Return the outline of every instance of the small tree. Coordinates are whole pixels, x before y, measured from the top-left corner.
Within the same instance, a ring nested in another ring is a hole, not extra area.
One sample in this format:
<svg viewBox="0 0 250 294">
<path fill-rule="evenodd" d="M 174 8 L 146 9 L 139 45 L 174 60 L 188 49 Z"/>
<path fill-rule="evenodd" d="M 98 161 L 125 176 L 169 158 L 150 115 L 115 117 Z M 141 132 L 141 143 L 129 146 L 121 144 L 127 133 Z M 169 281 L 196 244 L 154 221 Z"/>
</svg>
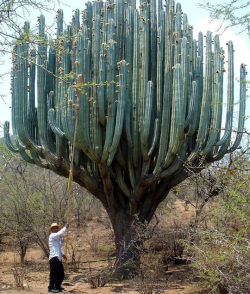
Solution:
<svg viewBox="0 0 250 294">
<path fill-rule="evenodd" d="M 249 36 L 250 38 L 250 17 L 249 8 L 248 10 L 250 4 L 248 0 L 231 0 L 229 1 L 225 1 L 222 3 L 215 3 L 216 1 L 211 2 L 205 1 L 204 2 L 199 4 L 200 7 L 205 9 L 209 11 L 211 19 L 214 20 L 222 20 L 226 25 L 225 29 L 229 28 L 230 27 L 240 27 L 240 32 L 246 32 Z"/>
<path fill-rule="evenodd" d="M 0 233 L 9 235 L 15 243 L 20 255 L 21 260 L 23 263 L 27 248 L 31 242 L 36 244 L 42 249 L 45 256 L 49 255 L 48 240 L 48 228 L 49 224 L 56 221 L 60 223 L 64 223 L 67 201 L 67 186 L 66 179 L 57 175 L 52 172 L 36 168 L 24 162 L 17 155 L 13 155 L 2 143 L 0 146 L 0 178 L 1 183 L 0 190 Z M 91 195 L 87 195 L 87 191 L 76 184 L 73 189 L 72 198 L 72 217 L 76 222 L 78 229 L 83 223 L 84 218 L 89 213 L 96 214 L 100 208 L 100 204 Z"/>
<path fill-rule="evenodd" d="M 190 206 L 194 211 L 194 216 L 190 223 L 190 242 L 193 243 L 195 239 L 197 232 L 198 227 L 200 223 L 203 219 L 204 211 L 207 205 L 213 201 L 215 197 L 221 195 L 225 187 L 224 176 L 223 178 L 224 172 L 221 168 L 222 164 L 221 162 L 217 164 L 214 164 L 208 168 L 197 174 L 191 171 L 190 172 L 191 174 L 189 178 L 173 190 L 174 193 L 177 198 L 185 202 L 186 207 Z"/>
<path fill-rule="evenodd" d="M 225 185 L 222 193 L 222 197 L 218 198 L 216 202 L 209 210 L 210 220 L 206 229 L 202 225 L 198 232 L 198 236 L 193 248 L 194 252 L 194 265 L 198 271 L 210 293 L 227 293 L 236 294 L 240 293 L 245 294 L 249 292 L 249 273 L 250 269 L 249 256 L 249 248 L 250 244 L 249 233 L 250 225 L 249 188 L 249 170 L 250 166 L 249 155 L 240 153 L 232 156 L 222 174 Z"/>
<path fill-rule="evenodd" d="M 0 199 L 0 220 L 1 226 L 6 233 L 14 240 L 20 254 L 21 261 L 23 262 L 29 243 L 33 242 L 40 246 L 46 256 L 49 254 L 48 243 L 48 226 L 51 222 L 56 221 L 63 223 L 66 207 L 66 184 L 64 180 L 58 176 L 52 175 L 51 172 L 47 172 L 40 169 L 35 171 L 33 167 L 23 162 L 18 156 L 14 156 L 7 151 L 2 146 L 1 161 L 1 170 L 0 174 L 1 178 Z"/>
<path fill-rule="evenodd" d="M 13 41 L 18 37 L 22 30 L 22 25 L 24 18 L 29 19 L 32 12 L 32 10 L 47 11 L 55 10 L 54 9 L 53 1 L 49 0 L 0 0 L 0 38 L 1 50 L 4 50 L 5 46 L 13 45 Z"/>
</svg>

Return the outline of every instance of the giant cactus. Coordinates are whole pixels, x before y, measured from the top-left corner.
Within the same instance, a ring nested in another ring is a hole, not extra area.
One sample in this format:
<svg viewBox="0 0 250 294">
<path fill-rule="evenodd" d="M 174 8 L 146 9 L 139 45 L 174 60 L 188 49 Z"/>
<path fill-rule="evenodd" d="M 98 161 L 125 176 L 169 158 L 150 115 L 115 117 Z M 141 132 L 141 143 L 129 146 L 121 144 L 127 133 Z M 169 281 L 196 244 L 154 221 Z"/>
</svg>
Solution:
<svg viewBox="0 0 250 294">
<path fill-rule="evenodd" d="M 88 1 L 80 22 L 79 10 L 75 11 L 71 24 L 64 28 L 63 23 L 63 13 L 60 9 L 57 18 L 57 39 L 48 41 L 45 32 L 45 21 L 43 15 L 39 19 L 39 34 L 37 50 L 31 50 L 28 41 L 17 42 L 13 52 L 12 85 L 12 121 L 15 144 L 11 142 L 8 133 L 8 123 L 5 124 L 5 135 L 6 143 L 12 151 L 17 152 L 27 161 L 49 169 L 63 176 L 68 176 L 73 140 L 75 118 L 78 117 L 78 124 L 73 176 L 75 181 L 87 189 L 102 202 L 111 220 L 114 229 L 117 253 L 116 265 L 122 264 L 129 258 L 135 258 L 131 244 L 133 236 L 132 224 L 136 217 L 139 221 L 150 221 L 157 207 L 172 188 L 189 176 L 185 166 L 196 171 L 210 163 L 220 159 L 228 152 L 235 150 L 240 144 L 244 123 L 246 88 L 246 72 L 244 64 L 240 69 L 240 103 L 238 133 L 234 143 L 231 143 L 234 97 L 234 84 L 233 43 L 228 41 L 228 66 L 225 66 L 224 54 L 217 35 L 213 38 L 211 32 L 207 32 L 205 37 L 200 33 L 197 40 L 193 39 L 192 27 L 188 24 L 187 15 L 183 14 L 180 3 L 175 5 L 174 0 L 169 0 L 163 5 L 162 0 L 141 0 L 138 9 L 134 0 Z M 222 135 L 223 80 L 225 70 L 228 74 L 226 129 Z M 29 23 L 24 25 L 24 34 L 29 33 Z"/>
</svg>

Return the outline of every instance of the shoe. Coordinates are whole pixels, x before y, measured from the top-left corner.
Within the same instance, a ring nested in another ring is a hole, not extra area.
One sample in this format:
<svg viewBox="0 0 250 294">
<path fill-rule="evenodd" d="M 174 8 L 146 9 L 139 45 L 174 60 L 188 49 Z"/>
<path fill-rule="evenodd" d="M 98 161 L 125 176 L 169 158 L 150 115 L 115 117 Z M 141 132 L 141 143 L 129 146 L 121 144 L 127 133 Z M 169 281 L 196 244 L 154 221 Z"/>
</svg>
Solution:
<svg viewBox="0 0 250 294">
<path fill-rule="evenodd" d="M 48 292 L 57 293 L 59 293 L 61 291 L 57 289 L 48 289 Z"/>
<path fill-rule="evenodd" d="M 62 287 L 61 287 L 60 286 L 59 291 L 62 291 L 66 289 Z"/>
</svg>

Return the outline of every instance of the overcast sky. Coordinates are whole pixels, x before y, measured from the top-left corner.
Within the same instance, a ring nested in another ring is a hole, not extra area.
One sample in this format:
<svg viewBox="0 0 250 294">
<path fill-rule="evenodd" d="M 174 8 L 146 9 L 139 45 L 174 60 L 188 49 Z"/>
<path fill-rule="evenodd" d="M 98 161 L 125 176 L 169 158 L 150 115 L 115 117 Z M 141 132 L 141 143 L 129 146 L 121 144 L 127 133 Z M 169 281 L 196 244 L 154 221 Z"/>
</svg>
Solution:
<svg viewBox="0 0 250 294">
<path fill-rule="evenodd" d="M 221 44 L 224 48 L 229 40 L 233 40 L 235 51 L 235 70 L 236 78 L 239 77 L 239 68 L 241 63 L 244 63 L 248 65 L 248 70 L 250 73 L 250 42 L 248 37 L 244 34 L 240 35 L 237 31 L 233 31 L 232 29 L 229 29 L 223 33 L 221 37 Z M 187 13 L 189 19 L 189 23 L 194 26 L 194 36 L 196 37 L 199 31 L 201 31 L 205 34 L 207 30 L 215 32 L 219 25 L 218 23 L 210 23 L 208 13 L 204 10 L 197 7 L 198 0 L 192 1 L 180 0 L 184 12 Z M 7 73 L 0 82 L 0 122 L 1 126 L 6 120 L 11 120 L 10 107 L 11 102 L 10 99 L 10 77 Z M 73 10 L 77 8 L 83 10 L 87 1 L 83 0 L 72 0 L 67 2 L 67 6 L 61 4 L 61 8 L 64 9 L 64 16 L 66 23 L 70 22 Z M 0 66 L 0 72 L 2 75 L 9 72 L 11 68 L 10 57 L 6 54 L 4 58 L 0 57 L 0 61 L 5 61 Z M 37 11 L 32 11 L 31 15 L 28 17 L 31 22 L 31 26 L 35 26 L 39 12 Z M 55 20 L 56 13 L 45 14 L 47 25 L 51 25 Z M 250 117 L 250 102 L 248 97 L 247 117 Z M 237 102 L 239 98 L 238 87 L 236 87 L 235 101 Z M 247 129 L 250 130 L 250 123 L 248 118 L 247 125 Z M 60 7 L 57 4 L 56 9 Z M 1 128 L 0 130 L 0 136 L 1 134 Z"/>
</svg>

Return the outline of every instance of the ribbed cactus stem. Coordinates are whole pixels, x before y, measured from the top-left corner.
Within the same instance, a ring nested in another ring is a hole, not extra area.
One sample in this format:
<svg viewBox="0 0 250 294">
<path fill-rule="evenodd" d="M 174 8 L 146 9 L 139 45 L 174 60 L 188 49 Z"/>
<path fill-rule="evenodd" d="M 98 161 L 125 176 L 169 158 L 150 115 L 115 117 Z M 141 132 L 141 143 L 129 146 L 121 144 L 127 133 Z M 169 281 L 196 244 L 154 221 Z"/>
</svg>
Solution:
<svg viewBox="0 0 250 294">
<path fill-rule="evenodd" d="M 118 86 L 119 90 L 118 99 L 116 102 L 117 104 L 116 123 L 113 137 L 111 146 L 109 150 L 109 157 L 107 162 L 109 166 L 112 162 L 118 146 L 122 132 L 124 119 L 125 107 L 126 84 L 126 62 L 124 59 L 120 64 L 119 82 Z"/>
<path fill-rule="evenodd" d="M 143 127 L 142 132 L 142 137 L 141 135 L 142 141 L 141 142 L 143 160 L 146 161 L 150 160 L 149 159 L 148 152 L 148 143 L 150 130 L 151 122 L 152 105 L 153 95 L 153 84 L 150 80 L 147 85 L 146 95 L 145 108 L 145 117 L 142 126 Z"/>
<path fill-rule="evenodd" d="M 238 124 L 237 135 L 234 143 L 230 150 L 230 152 L 232 152 L 236 150 L 239 146 L 243 135 L 245 118 L 246 98 L 246 66 L 243 64 L 241 64 L 240 75 L 240 102 L 239 113 Z"/>
<path fill-rule="evenodd" d="M 10 151 L 15 153 L 19 152 L 18 148 L 15 147 L 11 141 L 9 133 L 9 129 L 10 125 L 9 122 L 6 121 L 4 125 L 4 133 L 5 143 L 8 148 Z"/>
<path fill-rule="evenodd" d="M 234 72 L 233 53 L 233 45 L 231 41 L 229 41 L 228 46 L 228 81 L 227 98 L 228 96 L 227 105 L 227 110 L 226 119 L 225 132 L 223 136 L 220 141 L 215 145 L 220 146 L 226 143 L 231 135 L 232 126 L 233 114 L 234 93 Z"/>
</svg>

